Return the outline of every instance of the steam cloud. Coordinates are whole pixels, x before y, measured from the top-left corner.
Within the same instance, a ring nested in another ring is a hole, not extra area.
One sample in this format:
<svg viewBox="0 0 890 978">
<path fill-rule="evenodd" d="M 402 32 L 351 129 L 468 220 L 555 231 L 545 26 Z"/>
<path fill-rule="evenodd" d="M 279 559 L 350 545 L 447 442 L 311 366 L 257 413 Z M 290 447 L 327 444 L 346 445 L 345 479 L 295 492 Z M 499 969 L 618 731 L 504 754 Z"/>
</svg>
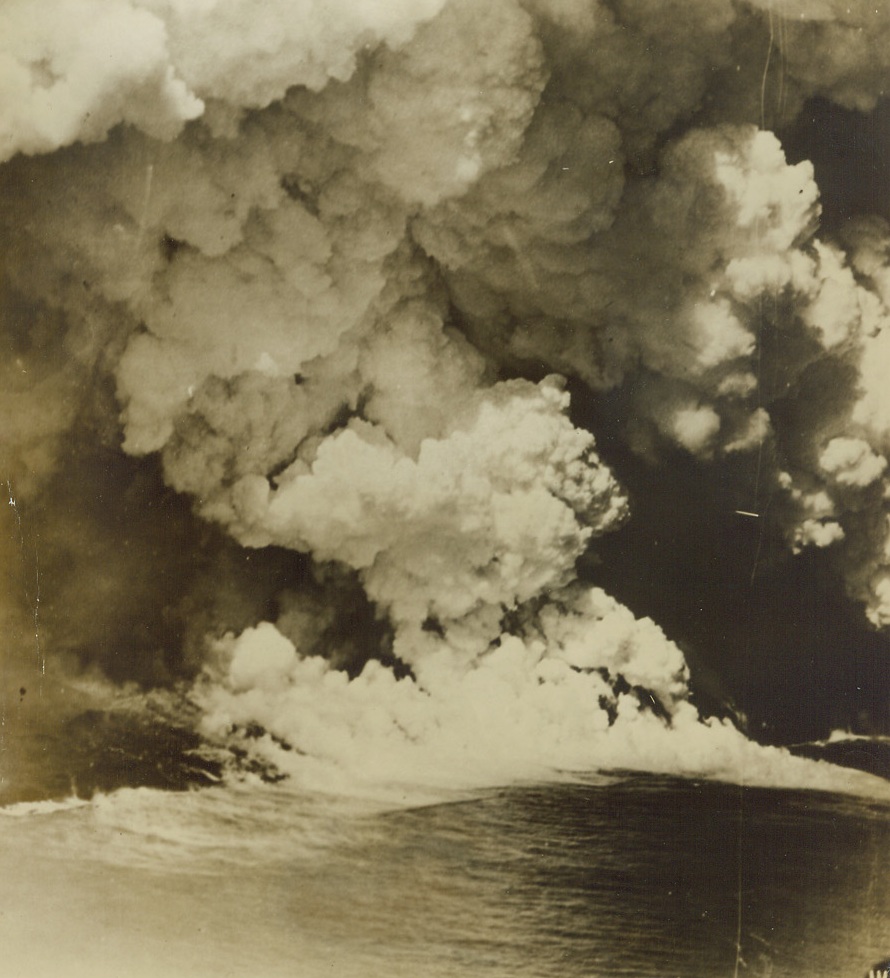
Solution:
<svg viewBox="0 0 890 978">
<path fill-rule="evenodd" d="M 5 714 L 16 714 L 17 689 L 43 660 L 50 685 L 95 667 L 117 681 L 192 682 L 203 734 L 220 742 L 261 725 L 254 747 L 285 769 L 331 762 L 397 775 L 476 754 L 479 771 L 601 764 L 719 772 L 737 754 L 756 767 L 764 758 L 726 723 L 699 721 L 682 652 L 647 616 L 638 618 L 606 591 L 578 579 L 576 562 L 635 515 L 614 468 L 640 460 L 647 494 L 669 493 L 676 458 L 735 486 L 738 509 L 754 510 L 790 553 L 826 548 L 847 592 L 878 629 L 890 625 L 890 520 L 888 516 L 890 235 L 885 214 L 861 215 L 820 231 L 820 191 L 810 161 L 789 162 L 781 137 L 818 98 L 848 112 L 880 113 L 890 48 L 890 11 L 863 3 L 739 0 L 390 0 L 360 3 L 107 0 L 7 1 L 0 12 L 0 189 L 3 242 L 2 473 L 10 496 L 4 526 Z M 571 417 L 569 389 L 593 406 L 592 434 Z"/>
</svg>

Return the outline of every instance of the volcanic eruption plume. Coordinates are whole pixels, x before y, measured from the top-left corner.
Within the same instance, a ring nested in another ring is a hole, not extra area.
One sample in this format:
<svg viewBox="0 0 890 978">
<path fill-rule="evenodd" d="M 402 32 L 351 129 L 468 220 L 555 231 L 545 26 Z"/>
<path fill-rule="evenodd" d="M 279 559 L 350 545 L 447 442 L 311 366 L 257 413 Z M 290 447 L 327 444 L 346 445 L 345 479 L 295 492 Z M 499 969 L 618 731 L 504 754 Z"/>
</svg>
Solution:
<svg viewBox="0 0 890 978">
<path fill-rule="evenodd" d="M 22 770 L 77 711 L 181 697 L 190 727 L 206 741 L 253 752 L 277 770 L 325 778 L 336 768 L 394 777 L 434 770 L 473 781 L 557 767 L 614 766 L 725 774 L 740 757 L 755 769 L 774 760 L 724 720 L 700 720 L 699 707 L 746 712 L 765 739 L 827 733 L 832 724 L 886 729 L 890 571 L 887 453 L 890 448 L 890 279 L 887 186 L 874 166 L 865 202 L 844 195 L 821 131 L 890 130 L 882 85 L 890 66 L 890 9 L 836 0 L 392 0 L 352 3 L 138 0 L 7 0 L 0 11 L 3 412 L 4 701 L 7 750 Z"/>
</svg>

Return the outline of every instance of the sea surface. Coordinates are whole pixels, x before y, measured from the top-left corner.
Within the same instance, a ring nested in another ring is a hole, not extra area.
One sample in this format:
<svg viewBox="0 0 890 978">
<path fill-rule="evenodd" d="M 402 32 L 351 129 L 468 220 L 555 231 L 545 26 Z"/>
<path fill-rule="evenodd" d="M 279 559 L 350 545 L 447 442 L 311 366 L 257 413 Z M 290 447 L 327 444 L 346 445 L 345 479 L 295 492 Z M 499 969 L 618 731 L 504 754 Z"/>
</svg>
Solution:
<svg viewBox="0 0 890 978">
<path fill-rule="evenodd" d="M 384 810 L 372 801 L 308 795 L 257 781 L 179 793 L 138 787 L 61 803 L 40 802 L 8 806 L 0 819 L 0 973 L 6 978 L 316 978 L 429 978 L 471 976 L 482 978 L 731 978 L 740 977 L 863 978 L 870 966 L 890 954 L 890 807 L 869 799 L 818 792 L 761 789 L 640 774 L 617 775 L 586 781 L 513 786 L 404 809 Z"/>
</svg>

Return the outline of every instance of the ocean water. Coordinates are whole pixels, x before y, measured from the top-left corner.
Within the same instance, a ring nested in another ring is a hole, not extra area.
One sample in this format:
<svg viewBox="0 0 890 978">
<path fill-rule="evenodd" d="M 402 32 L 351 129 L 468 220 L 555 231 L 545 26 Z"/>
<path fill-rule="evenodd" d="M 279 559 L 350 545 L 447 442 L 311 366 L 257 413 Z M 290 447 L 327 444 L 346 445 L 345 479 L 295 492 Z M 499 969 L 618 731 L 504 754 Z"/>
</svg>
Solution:
<svg viewBox="0 0 890 978">
<path fill-rule="evenodd" d="M 886 803 L 824 792 L 762 789 L 631 773 L 578 782 L 525 785 L 448 798 L 433 804 L 389 811 L 372 802 L 295 793 L 286 786 L 253 783 L 185 792 L 127 788 L 83 802 L 22 804 L 8 807 L 0 821 L 0 973 L 6 978 L 165 978 L 315 976 L 435 978 L 447 976 L 601 978 L 861 977 L 890 951 L 890 811 Z"/>
</svg>

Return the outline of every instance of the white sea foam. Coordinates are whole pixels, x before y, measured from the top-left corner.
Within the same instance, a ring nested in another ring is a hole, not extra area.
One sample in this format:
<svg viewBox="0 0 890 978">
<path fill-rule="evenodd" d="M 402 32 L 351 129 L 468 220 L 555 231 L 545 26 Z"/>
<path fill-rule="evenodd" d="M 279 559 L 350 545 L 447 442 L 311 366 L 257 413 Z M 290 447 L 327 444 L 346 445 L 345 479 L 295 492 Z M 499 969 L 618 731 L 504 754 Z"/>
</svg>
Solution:
<svg viewBox="0 0 890 978">
<path fill-rule="evenodd" d="M 20 802 L 0 807 L 0 816 L 10 818 L 23 818 L 54 815 L 63 812 L 68 812 L 90 806 L 90 801 L 75 796 L 60 800 L 47 800 Z"/>
</svg>

